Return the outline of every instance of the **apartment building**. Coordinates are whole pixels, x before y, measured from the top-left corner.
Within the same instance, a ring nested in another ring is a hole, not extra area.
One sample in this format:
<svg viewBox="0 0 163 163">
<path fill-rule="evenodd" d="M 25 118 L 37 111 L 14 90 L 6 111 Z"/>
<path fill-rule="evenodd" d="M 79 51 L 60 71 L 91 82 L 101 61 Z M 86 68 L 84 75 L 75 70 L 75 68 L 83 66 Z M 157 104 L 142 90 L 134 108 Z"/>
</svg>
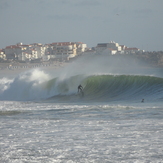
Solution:
<svg viewBox="0 0 163 163">
<path fill-rule="evenodd" d="M 31 53 L 29 52 L 31 47 L 33 46 L 29 45 L 24 45 L 21 43 L 17 43 L 19 44 L 7 46 L 5 49 L 6 58 L 9 60 L 13 60 L 17 59 L 22 61 L 26 61 L 26 59 L 29 59 L 25 57 L 27 56 L 26 53 Z"/>
<path fill-rule="evenodd" d="M 140 49 L 133 47 L 135 48 L 130 48 L 126 47 L 124 50 L 126 54 L 129 53 L 134 53 L 140 51 Z"/>
<path fill-rule="evenodd" d="M 45 53 L 46 55 L 50 55 L 50 58 L 58 59 L 63 60 L 69 60 L 69 59 L 81 54 L 82 53 L 84 52 L 87 47 L 87 45 L 80 42 L 54 42 L 56 43 L 52 43 L 48 45 L 47 44 L 47 49 Z"/>
<path fill-rule="evenodd" d="M 37 58 L 42 58 L 45 54 L 46 46 L 45 46 L 40 43 L 32 43 L 34 44 L 29 44 L 32 46 L 31 51 L 32 54 L 33 52 L 35 56 L 36 55 Z M 37 56 L 36 54 L 37 52 Z"/>
<path fill-rule="evenodd" d="M 134 53 L 138 51 L 140 51 L 140 49 L 136 48 L 129 48 L 124 45 L 119 45 L 119 44 L 112 41 L 109 43 L 101 43 L 97 44 L 97 46 L 95 48 L 97 54 L 112 54 L 110 55 L 119 54 L 123 54 Z"/>
<path fill-rule="evenodd" d="M 17 43 L 19 44 L 7 46 L 5 49 L 6 58 L 10 60 L 16 60 L 14 59 L 21 61 L 28 61 L 35 60 L 43 58 L 43 57 L 45 54 L 46 47 L 41 44 L 37 43 L 32 44 L 28 45 L 25 45 L 21 43 Z"/>
<path fill-rule="evenodd" d="M 0 49 L 0 60 L 6 60 L 6 54 L 5 56 L 4 50 Z"/>
<path fill-rule="evenodd" d="M 121 46 L 118 45 L 120 44 L 113 42 L 109 42 L 111 43 L 101 43 L 97 44 L 97 46 L 95 48 L 96 52 L 100 54 L 109 54 L 113 55 L 120 51 L 121 51 Z"/>
</svg>

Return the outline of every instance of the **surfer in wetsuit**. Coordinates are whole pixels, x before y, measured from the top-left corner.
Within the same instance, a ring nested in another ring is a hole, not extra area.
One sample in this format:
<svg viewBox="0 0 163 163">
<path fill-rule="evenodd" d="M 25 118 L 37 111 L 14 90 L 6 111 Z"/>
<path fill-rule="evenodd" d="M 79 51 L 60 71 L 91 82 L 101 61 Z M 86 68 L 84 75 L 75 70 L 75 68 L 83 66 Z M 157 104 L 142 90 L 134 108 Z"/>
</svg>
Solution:
<svg viewBox="0 0 163 163">
<path fill-rule="evenodd" d="M 83 92 L 83 88 L 81 84 L 78 86 L 78 93 L 81 92 Z"/>
</svg>

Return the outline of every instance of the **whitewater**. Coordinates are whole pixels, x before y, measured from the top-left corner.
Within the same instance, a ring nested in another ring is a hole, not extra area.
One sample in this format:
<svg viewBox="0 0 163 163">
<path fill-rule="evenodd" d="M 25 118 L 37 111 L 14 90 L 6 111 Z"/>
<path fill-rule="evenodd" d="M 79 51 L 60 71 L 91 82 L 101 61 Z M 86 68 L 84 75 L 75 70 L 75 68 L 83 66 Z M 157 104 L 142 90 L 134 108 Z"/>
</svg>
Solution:
<svg viewBox="0 0 163 163">
<path fill-rule="evenodd" d="M 63 67 L 58 69 L 47 69 L 41 68 L 32 69 L 18 73 L 16 72 L 0 75 L 0 158 L 0 162 L 9 163 L 40 162 L 73 162 L 93 162 L 97 163 L 120 162 L 163 162 L 163 107 L 162 103 L 163 99 L 163 69 L 150 67 L 137 59 L 127 56 L 84 55 L 80 57 Z M 77 88 L 80 83 L 83 87 L 84 95 L 83 98 L 78 92 Z"/>
</svg>

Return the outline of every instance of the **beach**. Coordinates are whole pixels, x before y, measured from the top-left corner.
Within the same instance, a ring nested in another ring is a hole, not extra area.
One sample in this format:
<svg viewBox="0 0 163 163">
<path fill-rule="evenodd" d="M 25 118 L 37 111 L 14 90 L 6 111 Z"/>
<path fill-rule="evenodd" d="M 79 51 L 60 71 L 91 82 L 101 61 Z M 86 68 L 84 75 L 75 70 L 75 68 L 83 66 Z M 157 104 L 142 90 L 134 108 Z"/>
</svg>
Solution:
<svg viewBox="0 0 163 163">
<path fill-rule="evenodd" d="M 55 70 L 59 68 L 63 67 L 69 63 L 67 62 L 51 61 L 51 62 L 35 63 L 20 63 L 16 62 L 10 63 L 0 63 L 0 77 L 5 77 L 6 75 L 13 76 L 17 75 L 23 72 L 38 68 L 45 70 L 51 70 L 49 71 L 54 70 Z"/>
</svg>

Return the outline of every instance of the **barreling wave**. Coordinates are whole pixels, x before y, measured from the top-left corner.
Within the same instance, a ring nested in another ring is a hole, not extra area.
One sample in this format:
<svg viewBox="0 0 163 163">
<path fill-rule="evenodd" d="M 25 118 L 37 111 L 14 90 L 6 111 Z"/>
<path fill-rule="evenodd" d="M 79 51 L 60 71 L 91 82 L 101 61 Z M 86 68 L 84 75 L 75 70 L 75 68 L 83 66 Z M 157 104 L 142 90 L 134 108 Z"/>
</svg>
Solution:
<svg viewBox="0 0 163 163">
<path fill-rule="evenodd" d="M 124 101 L 139 100 L 143 98 L 151 100 L 157 100 L 162 99 L 163 95 L 163 78 L 156 77 L 150 76 L 128 75 L 107 75 L 109 74 L 101 75 L 77 75 L 69 77 L 58 77 L 52 78 L 47 74 L 38 70 L 28 72 L 20 75 L 12 80 L 6 80 L 6 84 L 3 77 L 2 83 L 5 88 L 1 89 L 0 93 L 0 99 L 3 100 L 25 101 L 32 100 L 51 100 L 55 102 L 72 102 L 83 101 L 87 102 L 92 101 L 98 102 L 97 101 L 105 102 L 110 101 L 116 101 L 120 100 Z M 77 91 L 77 87 L 80 83 L 84 88 L 84 97 L 82 98 L 78 95 Z M 1 84 L 0 88 L 2 88 Z"/>
<path fill-rule="evenodd" d="M 162 98 L 163 88 L 163 79 L 161 78 L 149 76 L 145 76 L 125 75 L 101 75 L 97 76 L 92 76 L 88 77 L 85 81 L 86 85 L 84 91 L 89 97 L 91 99 L 95 99 L 99 101 L 116 100 L 131 100 L 145 98 L 152 98 L 150 99 Z"/>
</svg>

